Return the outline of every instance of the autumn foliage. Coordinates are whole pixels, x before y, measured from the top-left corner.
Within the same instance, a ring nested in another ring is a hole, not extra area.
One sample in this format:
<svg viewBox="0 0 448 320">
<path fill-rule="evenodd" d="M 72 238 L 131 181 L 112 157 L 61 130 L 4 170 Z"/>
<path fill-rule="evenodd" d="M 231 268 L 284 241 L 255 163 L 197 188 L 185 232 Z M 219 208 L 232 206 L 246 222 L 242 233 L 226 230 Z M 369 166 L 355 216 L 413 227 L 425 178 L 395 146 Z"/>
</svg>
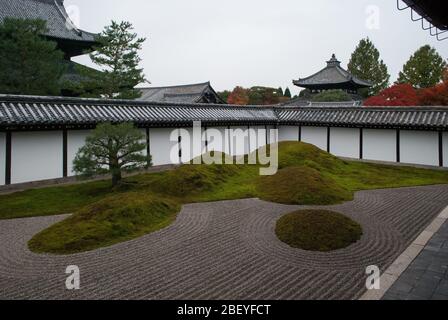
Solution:
<svg viewBox="0 0 448 320">
<path fill-rule="evenodd" d="M 371 97 L 364 102 L 364 106 L 415 106 L 419 105 L 419 97 L 416 90 L 409 84 L 398 84 L 386 89 L 381 92 L 376 96 Z"/>
<path fill-rule="evenodd" d="M 237 86 L 230 94 L 227 100 L 228 105 L 229 104 L 238 105 L 247 105 L 249 102 L 249 97 L 248 90 L 241 87 Z"/>
<path fill-rule="evenodd" d="M 420 90 L 420 104 L 428 106 L 448 106 L 448 68 L 444 74 L 444 81 L 440 84 L 439 84 L 434 87 Z"/>
<path fill-rule="evenodd" d="M 369 98 L 364 102 L 364 106 L 448 106 L 448 68 L 445 72 L 443 82 L 433 87 L 421 89 L 416 89 L 409 84 L 397 84 L 389 88 L 382 91 L 379 95 Z"/>
</svg>

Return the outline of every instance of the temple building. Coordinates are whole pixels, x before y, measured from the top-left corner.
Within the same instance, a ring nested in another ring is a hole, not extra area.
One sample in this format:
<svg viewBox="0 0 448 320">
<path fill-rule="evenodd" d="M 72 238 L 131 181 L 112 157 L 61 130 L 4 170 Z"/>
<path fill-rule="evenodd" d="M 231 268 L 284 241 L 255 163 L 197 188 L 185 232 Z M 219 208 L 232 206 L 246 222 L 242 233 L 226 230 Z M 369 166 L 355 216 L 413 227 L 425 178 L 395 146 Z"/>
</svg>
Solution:
<svg viewBox="0 0 448 320">
<path fill-rule="evenodd" d="M 140 88 L 142 95 L 138 100 L 142 101 L 151 102 L 187 103 L 202 103 L 225 104 L 225 101 L 218 95 L 209 82 L 204 82 L 206 83 L 173 86 Z"/>
<path fill-rule="evenodd" d="M 352 95 L 356 95 L 359 89 L 372 87 L 372 83 L 358 78 L 351 74 L 346 70 L 341 67 L 341 62 L 336 57 L 334 53 L 328 62 L 326 67 L 318 72 L 308 77 L 293 81 L 293 84 L 299 87 L 307 89 L 311 91 L 311 93 L 318 93 L 327 90 L 333 90 L 338 89 L 343 90 Z"/>
<path fill-rule="evenodd" d="M 79 65 L 71 61 L 71 58 L 89 53 L 97 43 L 95 40 L 96 34 L 78 29 L 69 17 L 64 6 L 64 0 L 0 0 L 0 23 L 6 18 L 25 19 L 38 19 L 46 21 L 48 31 L 44 35 L 48 40 L 55 41 L 59 50 L 63 51 L 65 60 L 67 64 L 67 70 L 61 81 L 69 80 L 73 82 L 80 81 L 81 77 L 77 71 Z M 71 95 L 71 92 L 63 90 L 63 95 Z M 89 67 L 82 66 L 84 69 Z"/>
</svg>

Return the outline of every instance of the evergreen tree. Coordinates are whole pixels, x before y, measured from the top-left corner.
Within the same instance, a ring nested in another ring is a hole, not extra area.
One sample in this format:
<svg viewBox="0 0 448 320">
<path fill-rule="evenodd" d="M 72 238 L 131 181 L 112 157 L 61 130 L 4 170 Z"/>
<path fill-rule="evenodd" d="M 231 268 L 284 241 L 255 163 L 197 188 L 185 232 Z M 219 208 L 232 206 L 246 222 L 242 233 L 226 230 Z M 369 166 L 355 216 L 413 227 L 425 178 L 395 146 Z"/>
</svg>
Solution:
<svg viewBox="0 0 448 320">
<path fill-rule="evenodd" d="M 277 90 L 277 95 L 281 97 L 285 95 L 284 94 L 282 87 L 278 87 L 280 88 Z"/>
<path fill-rule="evenodd" d="M 115 99 L 134 99 L 141 96 L 140 90 L 135 89 L 135 86 L 145 81 L 143 70 L 138 67 L 141 60 L 139 53 L 146 38 L 137 38 L 137 34 L 132 32 L 133 28 L 132 24 L 128 22 L 117 23 L 113 20 L 111 25 L 106 27 L 98 39 L 99 44 L 90 56 L 92 61 L 102 68 L 102 73 L 86 74 L 87 81 L 83 85 L 95 94 L 94 95 Z"/>
<path fill-rule="evenodd" d="M 291 95 L 292 97 L 291 92 L 288 86 L 285 91 L 284 96 L 290 99 L 291 99 Z"/>
<path fill-rule="evenodd" d="M 6 18 L 0 25 L 0 93 L 32 95 L 59 95 L 61 91 L 61 86 L 60 79 L 65 69 L 63 52 L 57 49 L 57 44 L 41 36 L 47 32 L 46 22 L 42 20 L 26 19 L 18 19 Z"/>
<path fill-rule="evenodd" d="M 365 97 L 375 95 L 389 86 L 390 75 L 389 75 L 387 66 L 385 64 L 380 58 L 380 53 L 368 37 L 367 39 L 362 39 L 352 55 L 347 69 L 355 76 L 363 80 L 370 81 L 373 85 L 370 89 L 361 89 L 359 93 Z"/>
<path fill-rule="evenodd" d="M 410 84 L 416 88 L 427 88 L 432 87 L 440 83 L 443 78 L 444 71 L 447 65 L 445 60 L 438 54 L 436 50 L 428 45 L 425 45 L 415 52 L 404 66 L 402 71 L 399 74 L 398 83 L 406 83 Z"/>
<path fill-rule="evenodd" d="M 134 127 L 133 124 L 127 123 L 116 125 L 108 123 L 98 125 L 86 139 L 86 143 L 78 152 L 73 162 L 75 173 L 89 177 L 98 174 L 110 173 L 112 177 L 112 185 L 117 186 L 122 181 L 122 171 L 126 171 L 138 169 L 151 166 L 151 156 L 144 156 L 142 153 L 146 147 L 144 133 L 139 129 Z"/>
</svg>

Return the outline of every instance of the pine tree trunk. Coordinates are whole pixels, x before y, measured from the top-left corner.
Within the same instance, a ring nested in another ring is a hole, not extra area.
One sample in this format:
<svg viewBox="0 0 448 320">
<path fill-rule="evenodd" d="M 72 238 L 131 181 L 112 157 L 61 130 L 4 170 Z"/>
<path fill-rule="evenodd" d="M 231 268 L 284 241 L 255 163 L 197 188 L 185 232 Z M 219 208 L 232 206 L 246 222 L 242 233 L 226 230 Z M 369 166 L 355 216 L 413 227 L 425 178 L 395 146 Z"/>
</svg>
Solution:
<svg viewBox="0 0 448 320">
<path fill-rule="evenodd" d="M 122 178 L 121 170 L 119 169 L 113 169 L 112 172 L 112 186 L 114 187 L 118 186 L 121 182 Z"/>
</svg>

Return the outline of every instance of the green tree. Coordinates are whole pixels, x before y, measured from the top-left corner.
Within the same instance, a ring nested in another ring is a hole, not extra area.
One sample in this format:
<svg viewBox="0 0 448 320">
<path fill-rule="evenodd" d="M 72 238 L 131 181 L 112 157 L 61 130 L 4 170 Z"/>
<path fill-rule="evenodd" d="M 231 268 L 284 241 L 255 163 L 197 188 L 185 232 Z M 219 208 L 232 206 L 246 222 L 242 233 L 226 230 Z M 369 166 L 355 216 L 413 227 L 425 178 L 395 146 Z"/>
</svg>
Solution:
<svg viewBox="0 0 448 320">
<path fill-rule="evenodd" d="M 99 45 L 94 48 L 95 51 L 90 55 L 91 60 L 102 69 L 102 73 L 91 73 L 85 74 L 87 79 L 84 84 L 86 91 L 94 92 L 94 95 L 112 99 L 134 99 L 141 96 L 141 91 L 134 87 L 146 80 L 143 73 L 143 69 L 139 68 L 139 64 L 141 60 L 139 53 L 146 38 L 137 38 L 137 34 L 132 32 L 133 28 L 132 24 L 128 22 L 124 22 L 118 23 L 113 20 L 111 25 L 106 27 L 97 40 Z"/>
<path fill-rule="evenodd" d="M 374 85 L 368 89 L 362 89 L 358 92 L 365 97 L 375 95 L 389 86 L 390 75 L 389 75 L 387 66 L 380 58 L 380 54 L 378 50 L 374 45 L 369 38 L 361 40 L 352 55 L 348 67 L 349 72 L 361 79 L 371 82 Z"/>
<path fill-rule="evenodd" d="M 342 90 L 327 90 L 315 95 L 312 99 L 312 101 L 317 102 L 338 102 L 351 101 L 352 99 L 348 93 Z"/>
<path fill-rule="evenodd" d="M 110 173 L 112 176 L 112 184 L 114 187 L 121 183 L 122 177 L 122 171 L 128 171 L 151 166 L 151 155 L 145 156 L 141 153 L 146 147 L 144 133 L 129 123 L 115 125 L 107 123 L 97 125 L 95 130 L 86 138 L 86 142 L 84 146 L 80 148 L 73 162 L 75 172 L 80 175 L 88 177 L 98 174 Z"/>
<path fill-rule="evenodd" d="M 227 102 L 229 95 L 230 97 L 231 92 L 229 90 L 225 90 L 221 92 L 218 92 L 218 95 L 223 101 Z"/>
<path fill-rule="evenodd" d="M 63 61 L 64 56 L 62 51 L 57 50 L 57 44 L 42 37 L 47 31 L 46 22 L 42 20 L 26 19 L 18 19 L 6 18 L 0 25 L 0 92 L 4 93 L 13 94 L 44 95 L 59 95 L 61 90 L 60 79 L 65 70 Z"/>
<path fill-rule="evenodd" d="M 398 83 L 407 83 L 412 85 L 416 88 L 427 88 L 432 87 L 440 83 L 443 78 L 444 71 L 447 65 L 445 60 L 440 56 L 436 50 L 428 45 L 425 45 L 416 51 L 410 58 L 403 67 L 403 69 L 399 74 Z"/>
<path fill-rule="evenodd" d="M 284 96 L 290 99 L 291 99 L 292 95 L 291 96 L 291 92 L 288 86 L 285 91 Z"/>
</svg>

